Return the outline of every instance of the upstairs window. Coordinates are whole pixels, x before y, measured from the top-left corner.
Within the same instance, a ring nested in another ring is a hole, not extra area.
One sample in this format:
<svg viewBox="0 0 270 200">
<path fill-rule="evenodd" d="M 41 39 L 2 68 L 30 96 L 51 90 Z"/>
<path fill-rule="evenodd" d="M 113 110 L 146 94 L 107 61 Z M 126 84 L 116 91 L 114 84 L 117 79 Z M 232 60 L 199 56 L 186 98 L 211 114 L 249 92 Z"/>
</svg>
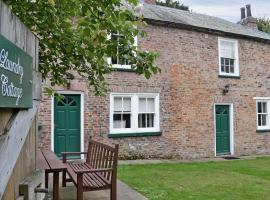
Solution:
<svg viewBox="0 0 270 200">
<path fill-rule="evenodd" d="M 269 116 L 269 111 L 270 100 L 258 100 L 257 103 L 257 129 L 260 130 L 268 130 L 270 129 Z"/>
<path fill-rule="evenodd" d="M 219 73 L 220 75 L 229 76 L 239 76 L 239 67 L 238 48 L 238 41 L 229 39 L 219 38 Z"/>
<path fill-rule="evenodd" d="M 109 59 L 109 63 L 112 64 L 113 68 L 124 69 L 131 69 L 131 63 L 126 59 L 124 55 L 132 55 L 132 52 L 127 52 L 127 50 L 125 50 L 121 41 L 123 39 L 123 35 L 122 35 L 118 33 L 112 33 L 110 36 L 111 41 L 113 41 L 117 43 L 118 44 L 115 50 L 116 54 L 115 56 Z M 134 40 L 135 44 L 133 45 L 137 46 L 137 37 L 135 37 Z"/>
</svg>

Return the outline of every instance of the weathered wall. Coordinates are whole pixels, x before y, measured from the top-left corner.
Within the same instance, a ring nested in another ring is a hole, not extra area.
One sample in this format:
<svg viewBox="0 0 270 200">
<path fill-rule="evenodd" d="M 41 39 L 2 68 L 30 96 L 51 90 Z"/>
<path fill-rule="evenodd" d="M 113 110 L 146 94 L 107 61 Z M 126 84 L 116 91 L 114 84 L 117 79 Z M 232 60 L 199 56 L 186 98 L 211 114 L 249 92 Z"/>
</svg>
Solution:
<svg viewBox="0 0 270 200">
<path fill-rule="evenodd" d="M 13 170 L 13 172 L 6 188 L 6 190 L 3 196 L 3 200 L 10 200 L 15 198 L 19 196 L 19 189 L 18 184 L 26 177 L 32 174 L 32 173 L 36 168 L 36 150 L 35 152 L 36 146 L 36 140 L 37 134 L 36 136 L 37 131 L 36 128 L 37 119 L 35 119 L 29 132 L 26 139 L 21 151 L 19 157 Z"/>
<path fill-rule="evenodd" d="M 32 56 L 33 60 L 33 108 L 26 110 L 5 109 L 0 109 L 0 188 L 0 198 L 9 200 L 16 199 L 19 193 L 19 183 L 32 172 L 35 170 L 35 155 L 37 131 L 37 120 L 36 115 L 40 97 L 40 75 L 38 71 L 38 40 L 20 21 L 9 9 L 4 3 L 0 0 L 0 32 L 2 35 Z"/>
<path fill-rule="evenodd" d="M 234 143 L 236 155 L 265 154 L 270 154 L 270 133 L 256 133 L 256 102 L 252 97 L 270 97 L 269 89 L 270 81 L 269 77 L 270 71 L 269 65 L 270 61 L 270 45 L 254 41 L 237 38 L 239 42 L 240 78 L 219 78 L 218 36 L 189 30 L 150 25 L 145 28 L 148 35 L 144 38 L 139 38 L 138 44 L 141 48 L 161 52 L 157 62 L 162 70 L 161 74 L 154 76 L 149 80 L 130 72 L 114 72 L 107 77 L 112 92 L 126 92 L 130 93 L 141 92 L 155 92 L 160 93 L 160 127 L 162 131 L 162 136 L 154 137 L 143 137 L 112 139 L 108 139 L 109 127 L 109 94 L 104 97 L 96 97 L 87 88 L 87 83 L 82 80 L 74 80 L 71 84 L 71 90 L 85 91 L 85 138 L 91 135 L 100 140 L 120 143 L 120 153 L 123 158 L 158 157 L 166 158 L 175 157 L 186 159 L 206 157 L 215 157 L 214 108 L 214 103 L 234 103 Z M 50 99 L 44 94 L 40 115 L 43 125 L 41 145 L 50 148 L 50 110 L 51 104 Z M 224 96 L 222 90 L 226 84 L 230 85 L 229 93 Z"/>
</svg>

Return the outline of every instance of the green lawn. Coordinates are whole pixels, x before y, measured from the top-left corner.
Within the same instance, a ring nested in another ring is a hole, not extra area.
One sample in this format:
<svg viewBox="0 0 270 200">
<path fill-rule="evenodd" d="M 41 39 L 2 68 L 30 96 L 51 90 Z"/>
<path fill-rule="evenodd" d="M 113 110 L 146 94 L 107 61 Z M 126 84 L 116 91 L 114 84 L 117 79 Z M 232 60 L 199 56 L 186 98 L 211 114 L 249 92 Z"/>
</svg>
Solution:
<svg viewBox="0 0 270 200">
<path fill-rule="evenodd" d="M 126 183 L 147 197 L 151 200 L 186 200 L 190 199 L 203 200 L 270 200 L 270 157 L 265 158 L 260 158 L 249 160 L 239 160 L 219 162 L 195 163 L 156 164 L 134 165 L 121 165 L 119 168 L 119 179 Z"/>
</svg>

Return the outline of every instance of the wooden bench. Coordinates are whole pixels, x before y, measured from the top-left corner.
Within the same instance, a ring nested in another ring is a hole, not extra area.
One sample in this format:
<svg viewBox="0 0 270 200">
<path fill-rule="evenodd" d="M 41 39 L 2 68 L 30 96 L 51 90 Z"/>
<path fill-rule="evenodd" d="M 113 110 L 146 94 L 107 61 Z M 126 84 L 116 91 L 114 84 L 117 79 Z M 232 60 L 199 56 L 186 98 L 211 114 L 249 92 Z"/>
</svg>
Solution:
<svg viewBox="0 0 270 200">
<path fill-rule="evenodd" d="M 63 174 L 63 178 L 62 183 L 64 188 L 66 186 L 66 182 L 73 182 L 77 189 L 77 200 L 83 200 L 83 192 L 87 191 L 91 191 L 100 190 L 110 189 L 110 200 L 117 200 L 117 172 L 118 154 L 118 150 L 119 146 L 115 144 L 115 148 L 110 146 L 90 139 L 89 141 L 88 152 L 62 152 L 63 161 L 66 165 L 67 169 Z M 79 155 L 82 154 L 86 154 L 86 161 L 78 163 L 67 162 L 67 155 Z M 66 179 L 66 172 L 69 174 L 70 179 Z"/>
<path fill-rule="evenodd" d="M 48 188 L 49 174 L 49 173 L 53 173 L 53 200 L 59 200 L 59 172 L 65 171 L 66 169 L 66 165 L 63 164 L 52 151 L 48 150 L 41 150 L 37 152 L 37 168 L 45 170 L 45 187 Z"/>
</svg>

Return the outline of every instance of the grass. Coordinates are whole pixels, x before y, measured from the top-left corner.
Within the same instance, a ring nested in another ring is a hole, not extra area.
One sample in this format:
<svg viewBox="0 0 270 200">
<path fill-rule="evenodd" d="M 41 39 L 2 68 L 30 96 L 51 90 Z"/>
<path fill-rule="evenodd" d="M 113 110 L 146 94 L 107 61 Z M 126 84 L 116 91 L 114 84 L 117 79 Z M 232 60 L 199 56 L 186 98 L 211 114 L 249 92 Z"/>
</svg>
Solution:
<svg viewBox="0 0 270 200">
<path fill-rule="evenodd" d="M 121 165 L 119 168 L 119 179 L 126 183 L 144 195 L 151 200 L 187 200 L 191 199 L 202 200 L 270 200 L 270 158 L 267 157 L 248 160 L 239 160 L 219 162 L 195 163 L 181 163 L 159 164 L 131 165 Z"/>
</svg>

